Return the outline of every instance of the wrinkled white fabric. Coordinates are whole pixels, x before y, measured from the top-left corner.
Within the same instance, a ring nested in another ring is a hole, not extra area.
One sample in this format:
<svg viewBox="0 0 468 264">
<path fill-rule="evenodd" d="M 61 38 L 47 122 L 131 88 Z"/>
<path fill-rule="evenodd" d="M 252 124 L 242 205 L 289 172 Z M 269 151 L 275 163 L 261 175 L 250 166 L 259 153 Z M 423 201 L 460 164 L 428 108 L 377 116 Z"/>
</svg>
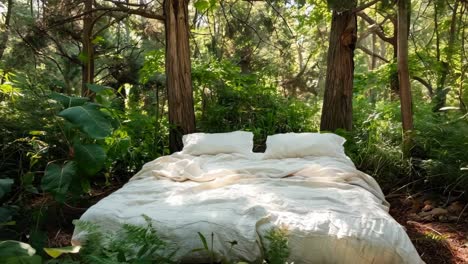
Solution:
<svg viewBox="0 0 468 264">
<path fill-rule="evenodd" d="M 184 135 L 182 139 L 184 147 L 183 148 L 182 153 L 190 155 L 214 155 L 224 153 L 235 153 L 252 154 L 253 144 L 253 138 L 254 136 L 252 132 L 240 131 L 233 131 L 235 132 L 219 133 L 195 133 Z"/>
<path fill-rule="evenodd" d="M 192 249 L 203 247 L 197 232 L 202 233 L 210 243 L 213 232 L 213 250 L 232 259 L 253 262 L 262 258 L 268 245 L 264 235 L 273 228 L 286 228 L 291 253 L 289 259 L 295 263 L 423 263 L 404 230 L 388 213 L 388 205 L 378 185 L 373 178 L 357 170 L 348 158 L 311 157 L 276 160 L 263 160 L 261 155 L 224 154 L 212 156 L 206 155 L 196 157 L 180 153 L 176 153 L 148 163 L 123 187 L 94 205 L 84 213 L 80 219 L 98 224 L 103 232 L 119 230 L 123 223 L 144 224 L 142 214 L 149 216 L 161 236 L 168 241 L 176 243 L 179 249 L 176 257 L 190 263 L 206 261 L 201 254 L 192 253 Z M 71 243 L 78 244 L 85 240 L 86 233 L 76 228 Z M 238 244 L 232 247 L 229 242 L 235 240 Z"/>
<path fill-rule="evenodd" d="M 333 133 L 285 133 L 283 134 L 268 135 L 266 143 L 266 149 L 263 158 L 268 159 L 300 158 L 308 156 L 318 156 L 341 157 L 346 157 L 343 145 L 346 141 L 344 138 Z"/>
</svg>

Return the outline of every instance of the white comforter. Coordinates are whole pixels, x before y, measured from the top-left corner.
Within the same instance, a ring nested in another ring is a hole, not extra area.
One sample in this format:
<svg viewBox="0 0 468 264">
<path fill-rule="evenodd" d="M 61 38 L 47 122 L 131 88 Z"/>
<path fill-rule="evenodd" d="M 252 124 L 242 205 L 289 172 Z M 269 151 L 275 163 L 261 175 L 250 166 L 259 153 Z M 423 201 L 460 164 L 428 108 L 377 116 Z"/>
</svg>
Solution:
<svg viewBox="0 0 468 264">
<path fill-rule="evenodd" d="M 155 226 L 161 236 L 177 244 L 179 249 L 176 257 L 190 263 L 203 260 L 192 249 L 203 247 L 197 232 L 202 233 L 210 243 L 212 232 L 214 236 L 213 250 L 221 255 L 225 255 L 233 260 L 256 261 L 264 257 L 265 247 L 269 247 L 264 235 L 274 227 L 286 228 L 291 253 L 290 260 L 296 263 L 423 263 L 404 230 L 388 213 L 388 205 L 378 185 L 373 178 L 357 170 L 348 158 L 314 157 L 274 160 L 262 160 L 260 155 L 245 156 L 233 154 L 208 155 L 197 157 L 178 153 L 162 157 L 148 163 L 122 188 L 105 198 L 85 212 L 80 219 L 97 223 L 104 232 L 118 230 L 123 223 L 144 224 L 142 213 L 152 218 Z M 76 228 L 71 242 L 78 244 L 85 239 L 86 233 Z M 234 240 L 238 242 L 233 248 L 229 242 Z"/>
</svg>

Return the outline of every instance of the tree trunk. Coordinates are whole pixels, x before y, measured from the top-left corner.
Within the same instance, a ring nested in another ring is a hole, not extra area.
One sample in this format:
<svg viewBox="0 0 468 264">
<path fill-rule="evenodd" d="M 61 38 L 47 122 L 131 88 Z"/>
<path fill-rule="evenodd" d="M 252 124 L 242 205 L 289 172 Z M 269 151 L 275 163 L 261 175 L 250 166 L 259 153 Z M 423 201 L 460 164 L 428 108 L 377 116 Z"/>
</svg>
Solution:
<svg viewBox="0 0 468 264">
<path fill-rule="evenodd" d="M 398 43 L 398 75 L 400 91 L 401 114 L 402 118 L 403 136 L 403 152 L 405 156 L 408 156 L 412 146 L 410 133 L 413 128 L 413 122 L 412 101 L 411 88 L 409 76 L 408 55 L 408 35 L 409 15 L 410 0 L 398 0 L 398 31 L 397 35 Z"/>
<path fill-rule="evenodd" d="M 468 111 L 467 107 L 464 100 L 464 92 L 465 80 L 464 82 L 467 66 L 465 66 L 463 62 L 467 63 L 466 53 L 462 50 L 461 49 L 460 54 L 462 63 L 460 65 L 461 78 L 460 82 L 458 95 L 459 103 L 459 107 L 462 113 L 467 113 Z M 462 32 L 458 33 L 461 35 L 461 47 L 465 47 L 466 36 L 465 35 L 465 27 L 460 25 L 462 25 L 464 12 L 466 11 L 466 7 L 465 9 L 462 9 L 460 19 L 459 30 Z"/>
<path fill-rule="evenodd" d="M 13 4 L 13 0 L 8 0 L 7 5 L 7 11 L 5 17 L 5 21 L 2 34 L 1 33 L 0 40 L 0 61 L 2 58 L 7 45 L 9 37 L 9 29 L 12 11 Z"/>
<path fill-rule="evenodd" d="M 195 122 L 192 81 L 191 76 L 191 67 L 189 42 L 188 5 L 189 0 L 165 0 L 164 4 L 166 43 L 166 82 L 168 98 L 170 133 L 169 137 L 170 151 L 173 152 L 181 150 L 183 146 L 182 139 L 182 135 L 195 132 Z"/>
<path fill-rule="evenodd" d="M 91 12 L 93 8 L 93 0 L 85 0 L 85 7 L 84 11 L 89 13 L 83 16 L 83 28 L 82 43 L 83 47 L 82 54 L 82 88 L 81 92 L 83 97 L 87 97 L 94 98 L 95 93 L 88 89 L 87 84 L 91 84 L 94 83 L 94 46 L 92 42 L 93 33 L 93 16 Z"/>
<path fill-rule="evenodd" d="M 357 39 L 357 24 L 356 13 L 349 11 L 345 11 L 341 12 L 333 11 L 327 61 L 327 72 L 325 84 L 325 92 L 323 104 L 320 130 L 334 131 L 339 129 L 352 130 L 352 98 L 353 92 L 354 52 Z"/>
<path fill-rule="evenodd" d="M 433 109 L 434 112 L 438 112 L 440 108 L 444 107 L 446 103 L 446 99 L 448 91 L 445 87 L 446 80 L 449 74 L 450 70 L 450 64 L 452 60 L 455 41 L 456 31 L 456 18 L 459 2 L 459 0 L 456 0 L 453 9 L 451 20 L 451 24 L 449 34 L 449 40 L 447 46 L 447 53 L 446 60 L 440 62 L 441 66 L 440 77 L 437 86 L 434 100 L 435 102 Z M 437 15 L 437 10 L 435 10 L 435 11 Z M 437 57 L 440 58 L 440 55 Z M 436 30 L 437 33 L 437 27 Z M 439 44 L 436 45 L 439 46 Z"/>
<path fill-rule="evenodd" d="M 398 70 L 392 72 L 390 76 L 390 86 L 391 94 L 390 96 L 392 100 L 397 100 L 400 93 L 399 79 L 398 74 Z M 393 60 L 395 63 L 398 59 L 397 60 L 398 54 L 398 45 L 397 36 L 399 28 L 398 22 L 396 17 L 395 16 L 391 16 L 391 20 L 393 25 L 393 30 L 392 43 L 390 43 L 393 47 Z"/>
</svg>

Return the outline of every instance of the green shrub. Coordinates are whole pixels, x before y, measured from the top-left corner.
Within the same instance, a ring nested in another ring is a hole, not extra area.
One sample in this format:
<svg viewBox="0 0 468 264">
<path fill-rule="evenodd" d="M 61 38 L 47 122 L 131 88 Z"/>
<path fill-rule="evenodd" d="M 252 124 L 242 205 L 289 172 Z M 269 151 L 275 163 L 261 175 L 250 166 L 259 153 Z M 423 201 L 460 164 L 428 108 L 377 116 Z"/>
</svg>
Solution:
<svg viewBox="0 0 468 264">
<path fill-rule="evenodd" d="M 286 98 L 279 93 L 275 85 L 267 84 L 260 75 L 252 74 L 242 74 L 240 68 L 227 61 L 212 61 L 208 64 L 200 62 L 194 62 L 193 80 L 196 91 L 196 108 L 198 129 L 205 132 L 225 132 L 237 130 L 243 130 L 252 131 L 255 136 L 255 148 L 261 149 L 268 135 L 287 132 L 301 132 L 316 131 L 318 127 L 317 113 L 319 109 L 319 104 L 305 102 L 292 98 Z"/>
</svg>

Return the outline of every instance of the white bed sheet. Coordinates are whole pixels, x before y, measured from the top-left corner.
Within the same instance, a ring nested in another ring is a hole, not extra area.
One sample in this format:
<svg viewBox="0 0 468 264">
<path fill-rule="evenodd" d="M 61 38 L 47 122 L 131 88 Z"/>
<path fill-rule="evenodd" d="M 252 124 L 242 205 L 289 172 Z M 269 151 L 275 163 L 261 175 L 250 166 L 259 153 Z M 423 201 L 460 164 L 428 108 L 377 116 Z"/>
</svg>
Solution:
<svg viewBox="0 0 468 264">
<path fill-rule="evenodd" d="M 357 170 L 349 158 L 319 157 L 296 158 L 277 160 L 261 160 L 261 154 L 252 155 L 229 154 L 194 156 L 177 153 L 165 156 L 148 163 L 125 185 L 87 210 L 80 219 L 98 224 L 103 232 L 119 230 L 124 223 L 140 225 L 145 223 L 142 214 L 149 216 L 161 236 L 169 241 L 176 243 L 179 249 L 176 258 L 189 262 L 203 261 L 203 256 L 190 251 L 203 246 L 196 232 L 201 232 L 208 240 L 214 234 L 213 250 L 232 259 L 254 262 L 264 257 L 264 249 L 268 246 L 264 236 L 270 229 L 279 227 L 287 229 L 291 260 L 295 263 L 423 263 L 404 230 L 388 213 L 388 205 L 380 188 L 373 178 Z M 86 232 L 75 228 L 72 244 L 79 244 L 85 240 Z M 237 245 L 231 248 L 229 241 L 238 241 Z"/>
</svg>

